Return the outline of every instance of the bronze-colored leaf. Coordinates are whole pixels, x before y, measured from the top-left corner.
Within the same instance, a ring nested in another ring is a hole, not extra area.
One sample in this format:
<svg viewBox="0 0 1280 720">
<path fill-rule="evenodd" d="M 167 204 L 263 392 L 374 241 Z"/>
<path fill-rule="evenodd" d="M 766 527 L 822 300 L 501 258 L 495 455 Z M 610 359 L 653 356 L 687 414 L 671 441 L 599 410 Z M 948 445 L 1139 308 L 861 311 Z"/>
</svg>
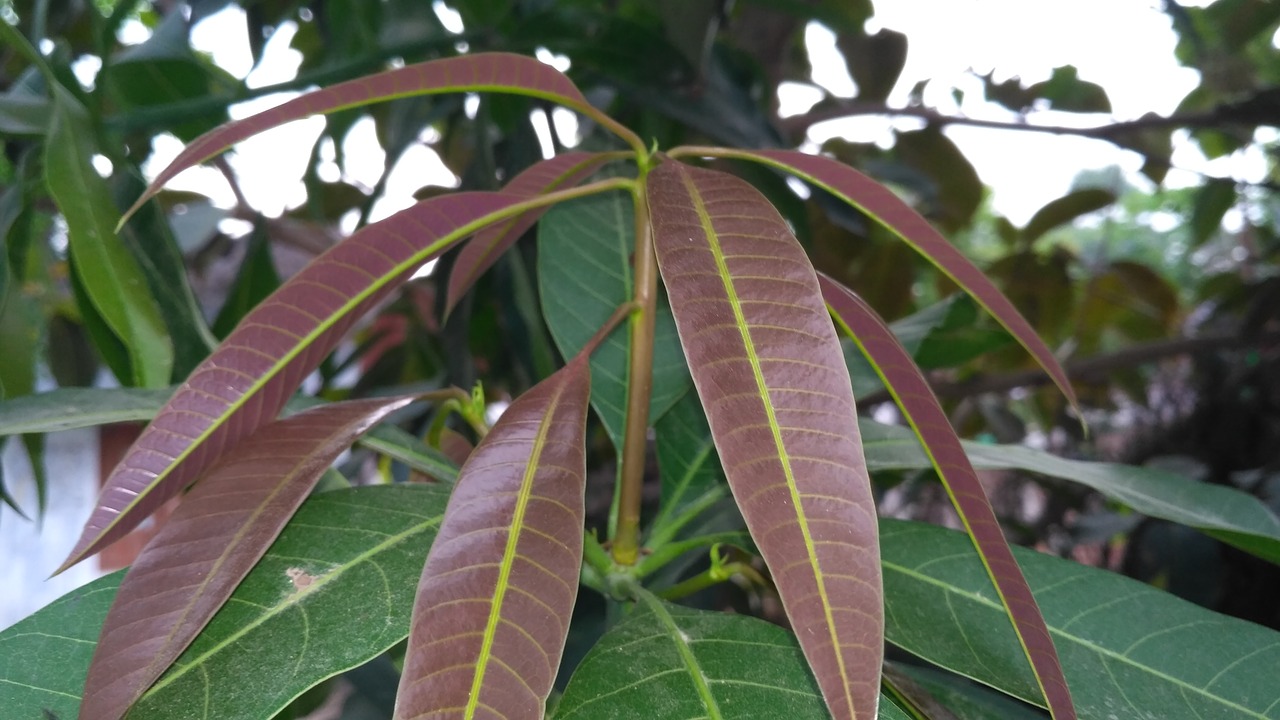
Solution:
<svg viewBox="0 0 1280 720">
<path fill-rule="evenodd" d="M 191 643 L 269 547 L 326 469 L 359 435 L 393 411 L 413 401 L 413 396 L 351 401 L 321 406 L 264 426 L 227 461 L 210 470 L 185 498 L 127 573 L 105 621 L 85 685 L 80 717 L 84 720 L 115 720 L 124 716 L 129 708 Z"/>
<path fill-rule="evenodd" d="M 876 717 L 882 650 L 883 623 L 876 519 L 847 372 L 812 266 L 778 212 L 750 185 L 733 176 L 667 161 L 651 172 L 647 179 L 657 255 L 682 343 L 731 488 L 751 532 L 772 573 L 785 608 L 833 716 L 843 720 Z"/>
<path fill-rule="evenodd" d="M 586 414 L 589 396 L 588 353 L 584 353 L 516 400 L 473 452 L 462 469 L 437 538 L 430 551 L 418 589 L 406 658 L 396 703 L 395 718 L 540 718 L 558 669 L 576 597 L 583 542 Z"/>
</svg>

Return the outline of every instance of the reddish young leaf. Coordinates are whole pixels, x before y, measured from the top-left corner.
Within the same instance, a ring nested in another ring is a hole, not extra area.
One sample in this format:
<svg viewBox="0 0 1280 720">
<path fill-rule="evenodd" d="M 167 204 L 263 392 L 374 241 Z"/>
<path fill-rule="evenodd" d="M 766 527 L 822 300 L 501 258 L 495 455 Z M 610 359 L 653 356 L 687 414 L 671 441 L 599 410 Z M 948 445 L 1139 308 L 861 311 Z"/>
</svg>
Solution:
<svg viewBox="0 0 1280 720">
<path fill-rule="evenodd" d="M 736 177 L 667 160 L 647 176 L 657 256 L 681 340 L 731 488 L 754 539 L 771 570 L 785 608 L 834 718 L 876 718 L 882 652 L 883 626 L 877 524 L 846 367 L 810 261 L 776 210 L 752 187 Z"/>
<path fill-rule="evenodd" d="M 327 355 L 355 322 L 411 275 L 418 266 L 491 221 L 519 211 L 519 198 L 493 193 L 459 193 L 425 201 L 357 232 L 316 259 L 245 317 L 216 351 L 193 371 L 112 472 L 78 542 L 59 572 L 119 538 L 171 497 L 175 496 L 231 447 L 274 418 L 303 379 Z"/>
<path fill-rule="evenodd" d="M 914 361 L 879 315 L 854 293 L 828 277 L 819 274 L 823 295 L 838 323 L 857 344 L 879 374 L 921 442 L 976 547 L 1001 598 L 1037 678 L 1053 717 L 1060 720 L 1076 717 L 1062 668 L 1041 612 L 1013 556 L 985 492 L 942 407 Z"/>
<path fill-rule="evenodd" d="M 124 716 L 128 709 L 191 643 L 269 547 L 327 468 L 357 437 L 388 414 L 414 400 L 411 396 L 354 401 L 325 405 L 265 426 L 238 448 L 232 459 L 211 469 L 193 489 L 127 572 L 105 621 L 85 685 L 80 717 L 86 720 L 115 720 Z"/>
<path fill-rule="evenodd" d="M 473 452 L 462 469 L 420 581 L 394 717 L 398 720 L 429 717 L 540 718 L 557 672 L 576 596 L 583 541 L 585 460 L 585 424 L 589 393 L 588 354 L 584 353 L 515 401 Z"/>
<path fill-rule="evenodd" d="M 125 215 L 125 220 L 177 174 L 222 152 L 238 142 L 285 123 L 312 115 L 326 113 L 404 97 L 461 92 L 497 92 L 523 95 L 548 100 L 585 114 L 617 134 L 635 148 L 643 152 L 645 146 L 634 134 L 591 106 L 571 80 L 557 70 L 531 57 L 509 53 L 478 53 L 420 63 L 344 82 L 306 94 L 255 115 L 222 125 L 191 142 L 156 178 Z"/>
<path fill-rule="evenodd" d="M 1077 398 L 1065 372 L 1051 351 L 1017 310 L 990 280 L 921 216 L 886 187 L 842 163 L 826 157 L 785 150 L 764 150 L 752 151 L 715 148 L 687 148 L 671 154 L 698 155 L 734 158 L 758 162 L 798 176 L 830 192 L 875 219 L 939 268 L 983 306 L 1033 355 L 1074 407 L 1078 408 Z"/>
<path fill-rule="evenodd" d="M 460 251 L 449 278 L 445 312 L 447 318 L 462 297 L 487 270 L 547 211 L 548 207 L 540 207 L 477 233 Z M 577 184 L 607 162 L 617 159 L 617 154 L 570 152 L 536 163 L 515 177 L 503 187 L 502 193 L 526 197 L 530 197 Z"/>
</svg>

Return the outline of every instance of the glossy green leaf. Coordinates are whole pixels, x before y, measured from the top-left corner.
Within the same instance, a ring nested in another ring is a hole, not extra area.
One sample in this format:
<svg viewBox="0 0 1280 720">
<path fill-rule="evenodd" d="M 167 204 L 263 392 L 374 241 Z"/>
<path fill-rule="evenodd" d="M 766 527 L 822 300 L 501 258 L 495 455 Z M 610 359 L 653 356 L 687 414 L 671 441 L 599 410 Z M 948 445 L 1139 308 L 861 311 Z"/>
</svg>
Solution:
<svg viewBox="0 0 1280 720">
<path fill-rule="evenodd" d="M 448 501 L 448 488 L 427 485 L 397 485 L 338 490 L 310 498 L 200 636 L 138 704 L 133 715 L 150 720 L 180 719 L 267 718 L 321 680 L 369 661 L 406 636 L 415 583 Z M 0 704 L 8 718 L 42 720 L 45 709 L 64 720 L 77 717 L 81 690 L 99 630 L 123 573 L 116 573 L 77 590 L 0 634 Z"/>
<path fill-rule="evenodd" d="M 591 106 L 568 78 L 550 66 L 528 56 L 497 52 L 473 54 L 420 63 L 340 83 L 304 95 L 252 116 L 222 125 L 190 143 L 154 180 L 151 187 L 134 205 L 135 209 L 155 194 L 167 182 L 182 171 L 219 154 L 238 142 L 290 121 L 316 114 L 327 113 L 399 98 L 447 93 L 476 92 L 501 92 L 528 96 L 554 102 L 587 115 L 619 135 L 637 150 L 643 151 L 645 145 L 636 136 Z"/>
<path fill-rule="evenodd" d="M 539 718 L 556 677 L 576 599 L 583 547 L 586 415 L 591 384 L 586 352 L 515 400 L 470 456 L 464 466 L 421 577 L 394 718 Z"/>
<path fill-rule="evenodd" d="M 1036 602 L 1012 554 L 985 491 L 943 409 L 920 370 L 881 318 L 858 296 L 824 275 L 819 276 L 823 294 L 837 323 L 855 340 L 886 385 L 939 475 L 960 518 L 979 553 L 1030 662 L 1054 718 L 1076 718 L 1076 714 L 1058 657 Z"/>
<path fill-rule="evenodd" d="M 649 720 L 653 718 L 705 718 L 715 720 L 734 718 L 785 718 L 789 720 L 827 720 L 830 716 L 794 633 L 750 616 L 704 611 L 666 603 L 646 593 L 638 606 L 599 640 L 576 670 L 552 716 L 556 720 Z M 907 720 L 907 716 L 886 699 L 881 700 L 879 718 L 886 720 Z"/>
<path fill-rule="evenodd" d="M 477 233 L 473 239 L 467 242 L 459 253 L 449 277 L 446 300 L 445 317 L 449 315 L 457 304 L 483 273 L 488 269 L 526 232 L 536 223 L 546 210 L 539 208 Z M 503 192 L 524 197 L 532 196 L 574 185 L 589 176 L 602 165 L 614 158 L 609 154 L 570 152 L 539 162 L 519 174 L 503 187 Z"/>
<path fill-rule="evenodd" d="M 483 225 L 524 209 L 516 198 L 490 193 L 459 193 L 424 201 L 356 233 L 318 257 L 245 318 L 219 348 L 197 368 L 145 430 L 106 481 L 102 495 L 63 569 L 120 537 L 171 497 L 176 496 L 221 454 L 277 415 L 290 395 L 353 325 L 425 262 Z"/>
<path fill-rule="evenodd" d="M 1219 615 L 1127 578 L 1027 550 L 1013 551 L 1034 592 L 1062 660 L 1080 717 L 1101 719 L 1166 720 L 1173 718 L 1213 718 L 1217 720 L 1280 718 L 1274 671 L 1280 663 L 1280 633 L 1247 622 Z M 1039 692 L 999 600 L 968 538 L 963 534 L 923 524 L 882 519 L 881 536 L 885 582 L 886 638 L 892 643 L 935 664 L 974 679 L 1032 703 L 1040 703 Z"/>
<path fill-rule="evenodd" d="M 1229 487 L 1197 482 L 1166 471 L 1118 464 L 1069 460 L 1026 447 L 965 442 L 963 446 L 973 465 L 981 469 L 1020 469 L 1084 485 L 1143 514 L 1183 524 L 1280 565 L 1280 520 L 1254 496 Z M 863 421 L 862 428 L 868 465 L 874 470 L 929 468 L 930 464 L 913 433 L 906 428 Z"/>
<path fill-rule="evenodd" d="M 71 93 L 57 85 L 52 89 L 54 100 L 53 117 L 45 150 L 46 178 L 49 190 L 66 221 L 73 266 L 91 303 L 127 351 L 132 376 L 124 379 L 137 386 L 157 387 L 169 384 L 173 361 L 173 348 L 155 300 L 150 296 L 144 275 L 124 245 L 114 234 L 119 217 L 106 184 L 92 165 L 94 133 L 87 113 Z"/>
<path fill-rule="evenodd" d="M 85 685 L 81 713 L 83 719 L 119 719 L 195 638 L 265 552 L 329 466 L 363 432 L 390 413 L 413 402 L 412 395 L 329 404 L 271 423 L 236 448 L 234 455 L 205 474 L 143 550 L 123 580 L 104 624 Z"/>
<path fill-rule="evenodd" d="M 575 356 L 618 306 L 633 298 L 634 209 L 630 195 L 618 192 L 585 198 L 563 204 L 549 211 L 540 223 L 538 233 L 538 268 L 539 290 L 547 326 L 563 356 Z M 628 386 L 630 336 L 626 327 L 619 327 L 592 356 L 592 404 L 617 449 L 622 447 Z M 690 387 L 689 373 L 668 304 L 660 299 L 655 325 L 652 391 L 650 402 L 650 423 L 660 418 Z"/>
<path fill-rule="evenodd" d="M 1071 222 L 1081 216 L 1104 208 L 1115 202 L 1116 198 L 1115 194 L 1108 190 L 1097 188 L 1089 188 L 1075 191 L 1054 200 L 1037 210 L 1021 233 L 1022 240 L 1027 243 L 1033 242 L 1054 228 Z"/>
<path fill-rule="evenodd" d="M 661 545 L 680 529 L 680 525 L 692 519 L 691 514 L 696 514 L 728 495 L 728 488 L 706 417 L 696 393 L 687 393 L 654 426 L 661 488 L 659 513 L 650 525 L 647 546 L 653 548 Z"/>
<path fill-rule="evenodd" d="M 922 217 L 884 186 L 849 167 L 829 158 L 784 150 L 751 151 L 709 148 L 689 148 L 678 154 L 729 157 L 759 162 L 795 175 L 826 190 L 871 216 L 937 266 L 984 307 L 1032 354 L 1074 406 L 1078 406 L 1075 394 L 1064 371 L 1052 352 L 1033 329 L 991 281 Z"/>
<path fill-rule="evenodd" d="M 896 663 L 887 665 L 886 676 L 895 673 L 900 677 L 905 676 L 947 709 L 955 720 L 1043 720 L 1044 716 L 1040 710 L 1005 696 L 957 675 L 926 667 Z"/>
<path fill-rule="evenodd" d="M 882 624 L 874 506 L 861 449 L 853 399 L 839 345 L 822 300 L 812 265 L 780 216 L 754 188 L 736 177 L 667 160 L 649 174 L 648 186 L 656 252 L 686 354 L 733 494 L 771 572 L 784 606 L 833 715 L 840 719 L 873 717 L 878 701 Z"/>
</svg>

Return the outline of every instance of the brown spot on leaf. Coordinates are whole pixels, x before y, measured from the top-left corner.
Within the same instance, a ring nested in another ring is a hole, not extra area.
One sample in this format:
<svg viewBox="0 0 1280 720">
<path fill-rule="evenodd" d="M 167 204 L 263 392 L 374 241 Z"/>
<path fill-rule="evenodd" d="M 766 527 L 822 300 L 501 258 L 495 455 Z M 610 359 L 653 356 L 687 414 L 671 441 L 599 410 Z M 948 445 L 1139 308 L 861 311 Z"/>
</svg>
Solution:
<svg viewBox="0 0 1280 720">
<path fill-rule="evenodd" d="M 295 589 L 301 591 L 309 587 L 317 578 L 309 574 L 300 568 L 294 567 L 290 567 L 285 572 L 286 576 L 290 579 Z"/>
</svg>

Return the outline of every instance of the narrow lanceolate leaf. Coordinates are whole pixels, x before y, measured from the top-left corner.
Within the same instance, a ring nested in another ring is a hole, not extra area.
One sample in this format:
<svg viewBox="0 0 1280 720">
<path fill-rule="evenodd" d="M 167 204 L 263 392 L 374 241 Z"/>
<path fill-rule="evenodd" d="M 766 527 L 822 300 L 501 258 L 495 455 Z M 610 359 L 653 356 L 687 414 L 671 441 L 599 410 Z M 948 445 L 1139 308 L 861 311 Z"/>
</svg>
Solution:
<svg viewBox="0 0 1280 720">
<path fill-rule="evenodd" d="M 793 633 L 753 617 L 700 610 L 666 603 L 646 593 L 639 608 L 605 633 L 575 671 L 554 713 L 555 720 L 649 720 L 653 718 L 704 718 L 708 720 L 735 718 L 783 718 L 787 720 L 829 720 L 830 715 Z M 907 716 L 886 700 L 881 701 L 879 717 L 885 720 L 907 720 Z"/>
<path fill-rule="evenodd" d="M 131 254 L 114 232 L 118 214 L 105 181 L 97 173 L 93 165 L 92 128 L 86 111 L 70 93 L 59 86 L 53 86 L 54 112 L 45 151 L 46 177 L 50 192 L 67 223 L 70 256 L 82 287 L 89 301 L 124 347 L 131 377 L 120 377 L 122 383 L 148 387 L 168 385 L 173 362 L 173 347 L 157 304 L 150 294 L 144 274 Z"/>
<path fill-rule="evenodd" d="M 391 412 L 412 402 L 413 396 L 353 401 L 322 406 L 264 426 L 255 436 L 238 447 L 232 458 L 210 470 L 185 498 L 177 510 L 139 556 L 124 579 L 103 626 L 95 656 L 86 680 L 80 718 L 118 719 L 171 664 L 192 641 L 264 553 L 331 463 L 364 431 Z"/>
<path fill-rule="evenodd" d="M 529 96 L 554 102 L 587 115 L 620 135 L 632 145 L 643 151 L 643 143 L 633 134 L 591 106 L 570 79 L 550 66 L 528 56 L 506 53 L 480 53 L 420 63 L 344 82 L 307 94 L 255 115 L 220 126 L 193 141 L 157 176 L 148 190 L 127 213 L 126 218 L 171 179 L 184 170 L 213 157 L 239 142 L 271 128 L 305 117 L 405 97 L 462 92 L 498 92 Z"/>
<path fill-rule="evenodd" d="M 918 367 L 883 320 L 860 298 L 830 278 L 818 276 L 826 300 L 837 321 L 855 341 L 882 378 L 925 449 L 989 573 L 1024 648 L 1054 718 L 1075 718 L 1075 712 L 1059 660 L 1039 609 L 1011 551 L 984 490 L 948 418 Z"/>
<path fill-rule="evenodd" d="M 1017 547 L 1013 552 L 1037 598 L 1060 655 L 1080 718 L 1154 720 L 1201 718 L 1217 720 L 1280 720 L 1280 691 L 1275 680 L 1280 660 L 1280 633 L 1249 622 L 1220 615 L 1129 578 Z M 1014 633 L 1004 618 L 1004 609 L 968 539 L 961 533 L 919 523 L 885 520 L 881 523 L 886 611 L 886 637 L 891 643 L 936 664 L 1037 705 L 1044 702 Z"/>
<path fill-rule="evenodd" d="M 525 212 L 505 222 L 479 232 L 460 251 L 448 281 L 445 315 L 447 317 L 470 288 L 523 234 L 531 228 L 546 211 L 544 207 Z M 522 172 L 505 185 L 502 191 L 506 194 L 528 197 L 575 185 L 617 156 L 603 153 L 569 152 L 537 163 Z"/>
<path fill-rule="evenodd" d="M 589 392 L 589 367 L 585 353 L 516 400 L 470 456 L 460 474 L 443 523 L 421 576 L 395 714 L 395 718 L 539 718 L 556 676 L 576 596 L 583 541 L 585 454 L 585 423 Z"/>
<path fill-rule="evenodd" d="M 176 720 L 273 717 L 299 695 L 326 679 L 367 662 L 407 636 L 416 581 L 449 497 L 448 487 L 414 484 L 370 486 L 312 495 L 219 612 L 170 670 L 151 687 L 129 715 L 150 720 Z M 78 589 L 0 634 L 0 708 L 5 719 L 76 718 L 81 692 L 99 631 L 124 573 L 116 573 Z"/>
<path fill-rule="evenodd" d="M 107 480 L 99 501 L 62 570 L 120 537 L 167 500 L 175 496 L 228 449 L 274 418 L 306 375 L 317 366 L 361 316 L 389 294 L 421 264 L 508 210 L 519 199 L 493 193 L 461 193 L 427 200 L 357 232 L 316 259 L 249 314 L 209 358 L 201 363 L 137 440 Z"/>
<path fill-rule="evenodd" d="M 854 403 L 840 349 L 811 265 L 783 220 L 755 189 L 733 176 L 667 161 L 649 174 L 648 185 L 657 256 L 681 338 L 729 484 L 779 590 L 783 604 L 834 718 L 869 720 L 876 716 L 882 648 L 882 618 L 875 509 L 860 443 Z"/>
<path fill-rule="evenodd" d="M 886 187 L 842 163 L 829 158 L 784 150 L 746 150 L 690 148 L 688 154 L 730 157 L 762 163 L 795 175 L 828 191 L 872 217 L 919 252 L 971 295 L 999 321 L 1036 359 L 1074 406 L 1078 406 L 1075 394 L 1061 365 L 1026 320 L 990 280 L 921 216 Z"/>
</svg>

